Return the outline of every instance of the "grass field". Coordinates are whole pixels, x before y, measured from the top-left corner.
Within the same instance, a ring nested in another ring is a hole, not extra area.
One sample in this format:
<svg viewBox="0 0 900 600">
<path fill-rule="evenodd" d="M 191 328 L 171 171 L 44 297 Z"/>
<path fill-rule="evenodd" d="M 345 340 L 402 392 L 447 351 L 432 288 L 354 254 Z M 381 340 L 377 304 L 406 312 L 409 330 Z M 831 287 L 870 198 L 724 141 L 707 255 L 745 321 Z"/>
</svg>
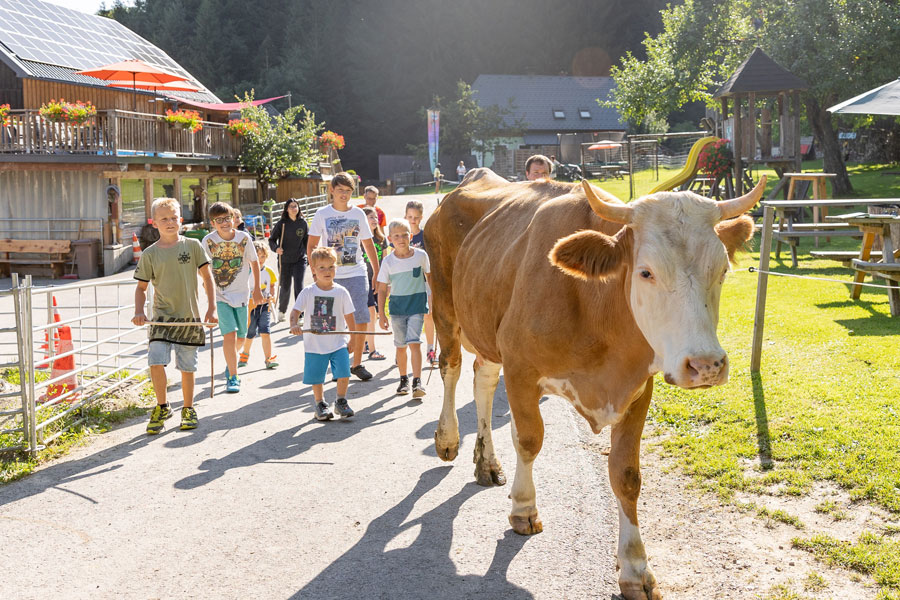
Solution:
<svg viewBox="0 0 900 600">
<path fill-rule="evenodd" d="M 757 277 L 746 268 L 759 262 L 757 247 L 742 258 L 723 288 L 719 338 L 732 359 L 729 384 L 697 393 L 672 387 L 657 379 L 649 430 L 664 440 L 655 444 L 656 449 L 673 460 L 701 486 L 736 506 L 746 505 L 747 496 L 755 499 L 751 508 L 763 516 L 773 516 L 765 501 L 784 507 L 784 500 L 812 498 L 823 485 L 840 489 L 848 499 L 842 503 L 827 499 L 816 508 L 838 520 L 865 504 L 881 508 L 888 518 L 856 532 L 852 539 L 840 539 L 806 525 L 787 509 L 779 511 L 777 518 L 798 528 L 795 544 L 825 561 L 872 575 L 881 588 L 879 599 L 900 599 L 900 355 L 900 319 L 890 317 L 886 290 L 866 288 L 859 301 L 850 301 L 848 285 L 790 278 L 770 277 L 761 371 L 751 375 L 749 365 Z M 791 270 L 789 259 L 771 263 L 774 271 L 851 281 L 851 270 L 831 261 L 810 258 L 811 239 L 800 245 L 800 267 Z M 858 240 L 836 239 L 833 248 L 858 247 Z M 864 195 L 888 197 L 891 190 L 879 189 Z M 859 190 L 867 190 L 866 181 L 860 181 Z M 867 171 L 867 175 L 878 179 L 877 171 Z"/>
</svg>

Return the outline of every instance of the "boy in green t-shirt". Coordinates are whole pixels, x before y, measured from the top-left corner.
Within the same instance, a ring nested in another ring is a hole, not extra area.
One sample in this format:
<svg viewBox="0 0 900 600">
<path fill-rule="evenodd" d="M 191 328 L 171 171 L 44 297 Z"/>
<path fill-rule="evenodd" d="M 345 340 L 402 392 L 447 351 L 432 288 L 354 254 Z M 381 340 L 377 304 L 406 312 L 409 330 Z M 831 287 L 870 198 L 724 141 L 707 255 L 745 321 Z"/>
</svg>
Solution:
<svg viewBox="0 0 900 600">
<path fill-rule="evenodd" d="M 152 282 L 154 290 L 152 312 L 152 320 L 158 322 L 199 322 L 197 272 L 201 276 L 206 293 L 208 309 L 203 321 L 211 324 L 217 321 L 214 288 L 207 256 L 198 240 L 183 237 L 179 235 L 181 223 L 180 202 L 171 198 L 160 198 L 155 200 L 151 208 L 153 227 L 159 231 L 160 239 L 143 252 L 133 275 L 138 282 L 135 294 L 135 314 L 131 322 L 137 326 L 142 326 L 149 320 L 144 313 L 148 284 Z M 197 368 L 198 348 L 205 344 L 205 333 L 202 326 L 152 326 L 148 328 L 149 340 L 148 360 L 152 384 L 157 398 L 157 405 L 152 412 L 147 431 L 148 435 L 160 434 L 172 412 L 166 397 L 167 379 L 165 369 L 175 348 L 176 368 L 182 373 L 183 408 L 181 414 L 181 430 L 195 429 L 199 423 L 193 406 L 194 374 Z"/>
</svg>

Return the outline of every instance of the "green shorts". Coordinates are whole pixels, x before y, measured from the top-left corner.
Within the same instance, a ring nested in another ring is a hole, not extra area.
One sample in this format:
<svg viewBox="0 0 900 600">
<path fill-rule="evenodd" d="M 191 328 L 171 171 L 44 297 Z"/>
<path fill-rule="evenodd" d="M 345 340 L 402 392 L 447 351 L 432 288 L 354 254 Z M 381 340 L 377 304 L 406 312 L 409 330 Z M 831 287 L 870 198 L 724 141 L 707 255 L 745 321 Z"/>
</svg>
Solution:
<svg viewBox="0 0 900 600">
<path fill-rule="evenodd" d="M 238 338 L 245 338 L 247 334 L 248 324 L 248 311 L 247 306 L 233 307 L 226 303 L 219 301 L 217 304 L 218 321 L 220 332 L 223 336 L 236 331 Z"/>
</svg>

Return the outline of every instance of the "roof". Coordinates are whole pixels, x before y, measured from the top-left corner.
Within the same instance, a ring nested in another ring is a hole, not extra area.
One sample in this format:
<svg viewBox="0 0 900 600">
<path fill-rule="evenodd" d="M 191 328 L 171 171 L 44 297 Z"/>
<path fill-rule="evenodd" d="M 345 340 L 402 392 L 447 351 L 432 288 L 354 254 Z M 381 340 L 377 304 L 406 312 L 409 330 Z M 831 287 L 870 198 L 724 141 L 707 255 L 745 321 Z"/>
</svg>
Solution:
<svg viewBox="0 0 900 600">
<path fill-rule="evenodd" d="M 770 93 L 791 90 L 800 90 L 807 89 L 807 83 L 779 65 L 757 46 L 751 54 L 736 70 L 731 76 L 714 94 L 714 98 L 730 97 L 738 93 L 754 92 L 759 93 L 769 92 Z"/>
<path fill-rule="evenodd" d="M 135 59 L 182 76 L 202 89 L 202 93 L 172 93 L 178 96 L 209 102 L 221 101 L 162 50 L 114 20 L 84 13 L 39 0 L 0 0 L 0 60 L 9 65 L 21 77 L 56 80 L 74 84 L 106 87 L 105 82 L 94 78 L 77 75 L 76 71 L 97 67 L 122 60 Z"/>
<path fill-rule="evenodd" d="M 846 113 L 880 115 L 900 115 L 900 78 L 892 81 L 835 105 L 827 109 L 828 112 L 837 113 Z"/>
<path fill-rule="evenodd" d="M 478 75 L 472 86 L 474 99 L 483 107 L 494 105 L 506 108 L 511 99 L 514 119 L 523 119 L 528 131 L 572 132 L 577 131 L 626 130 L 626 124 L 620 120 L 617 109 L 602 107 L 596 101 L 611 99 L 610 92 L 616 85 L 611 77 L 488 75 Z M 582 110 L 587 116 L 583 119 Z"/>
</svg>

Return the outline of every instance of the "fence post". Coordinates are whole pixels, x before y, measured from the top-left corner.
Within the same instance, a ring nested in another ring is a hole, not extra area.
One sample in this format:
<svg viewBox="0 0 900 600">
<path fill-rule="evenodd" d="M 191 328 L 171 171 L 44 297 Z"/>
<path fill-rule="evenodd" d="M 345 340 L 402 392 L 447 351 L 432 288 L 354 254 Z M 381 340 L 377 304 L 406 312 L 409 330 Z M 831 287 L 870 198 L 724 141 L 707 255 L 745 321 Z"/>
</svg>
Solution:
<svg viewBox="0 0 900 600">
<path fill-rule="evenodd" d="M 757 293 L 752 340 L 750 367 L 751 372 L 756 372 L 760 370 L 763 335 L 767 289 L 767 280 L 768 274 L 775 209 L 763 202 L 764 215 L 760 246 L 760 252 Z"/>
<path fill-rule="evenodd" d="M 17 330 L 23 335 L 17 341 L 18 366 L 19 374 L 19 387 L 22 405 L 22 428 L 26 443 L 30 450 L 31 430 L 31 412 L 28 397 L 28 388 L 26 384 L 26 377 L 28 373 L 25 362 L 24 341 L 24 332 L 28 326 L 23 312 L 22 291 L 19 281 L 18 273 L 11 272 L 11 289 L 13 293 L 14 311 Z"/>
</svg>

